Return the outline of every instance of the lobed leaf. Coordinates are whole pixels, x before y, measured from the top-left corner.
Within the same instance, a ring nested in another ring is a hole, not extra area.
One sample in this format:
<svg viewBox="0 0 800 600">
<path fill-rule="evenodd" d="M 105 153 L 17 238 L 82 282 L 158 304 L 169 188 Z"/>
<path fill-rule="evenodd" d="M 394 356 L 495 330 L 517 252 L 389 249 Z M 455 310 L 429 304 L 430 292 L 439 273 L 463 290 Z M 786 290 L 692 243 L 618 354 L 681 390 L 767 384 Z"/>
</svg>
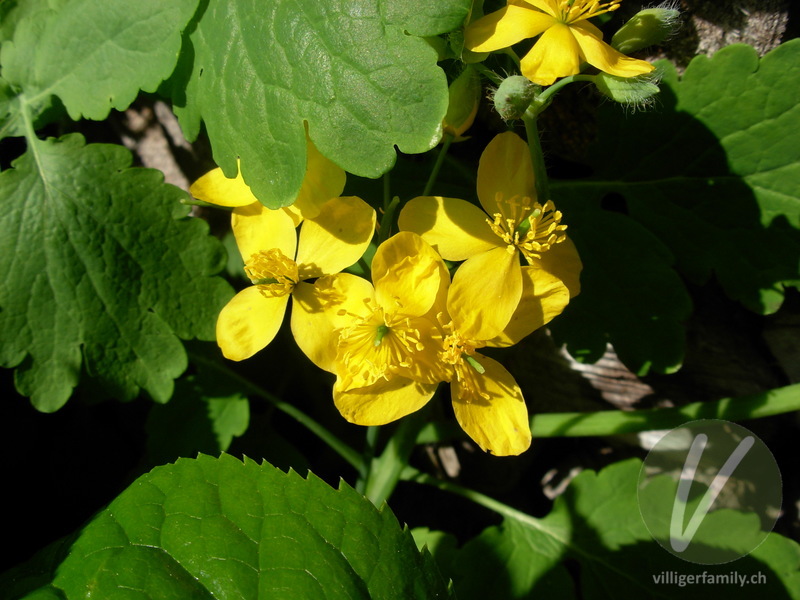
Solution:
<svg viewBox="0 0 800 600">
<path fill-rule="evenodd" d="M 349 598 L 378 599 L 448 598 L 452 596 L 429 554 L 418 552 L 409 531 L 402 529 L 386 506 L 380 511 L 343 482 L 336 491 L 311 474 L 307 480 L 292 472 L 286 474 L 265 463 L 260 465 L 246 459 L 244 463 L 225 454 L 218 459 L 202 455 L 196 459 L 181 459 L 176 464 L 158 467 L 135 482 L 85 527 L 58 568 L 52 584 L 66 599 L 89 597 L 158 599 L 227 598 Z"/>
<path fill-rule="evenodd" d="M 174 69 L 181 46 L 181 32 L 197 9 L 197 0 L 176 0 L 166 3 L 155 0 L 138 0 L 132 3 L 119 0 L 38 0 L 20 4 L 13 2 L 6 8 L 10 24 L 14 26 L 13 40 L 7 24 L 0 32 L 8 40 L 3 44 L 0 59 L 3 67 L 2 76 L 16 91 L 31 113 L 37 115 L 57 96 L 64 105 L 71 118 L 105 119 L 112 108 L 119 110 L 127 108 L 141 90 L 153 92 Z M 19 128 L 6 126 L 2 132 L 8 135 L 18 135 Z"/>
<path fill-rule="evenodd" d="M 555 186 L 564 206 L 596 211 L 601 199 L 609 194 L 621 194 L 629 215 L 650 229 L 675 255 L 677 269 L 692 281 L 703 282 L 714 271 L 729 295 L 757 312 L 772 313 L 781 305 L 784 285 L 800 282 L 800 147 L 787 132 L 800 130 L 800 107 L 795 100 L 800 93 L 800 40 L 791 40 L 759 59 L 751 47 L 737 44 L 720 50 L 714 57 L 695 57 L 680 80 L 673 66 L 665 63 L 660 106 L 653 110 L 626 116 L 608 106 L 601 109 L 599 140 L 590 157 L 594 173 L 590 179 L 559 183 Z M 612 244 L 625 243 L 609 231 Z"/>
<path fill-rule="evenodd" d="M 594 362 L 604 355 L 608 342 L 612 344 L 621 360 L 634 372 L 644 376 L 650 369 L 660 372 L 670 372 L 678 369 L 683 359 L 684 335 L 682 323 L 691 313 L 691 301 L 680 279 L 672 268 L 673 258 L 670 252 L 658 239 L 637 223 L 612 212 L 598 211 L 594 212 L 567 212 L 570 224 L 568 232 L 574 241 L 584 262 L 584 270 L 581 275 L 581 293 L 570 301 L 562 317 L 549 325 L 556 337 L 567 341 L 569 351 L 580 361 Z"/>
<path fill-rule="evenodd" d="M 205 222 L 186 218 L 189 209 L 177 203 L 186 193 L 163 182 L 163 174 L 150 169 L 129 168 L 131 156 L 122 146 L 86 145 L 77 133 L 57 140 L 31 141 L 28 151 L 14 163 L 14 168 L 0 173 L 0 280 L 4 281 L 0 293 L 0 365 L 17 368 L 15 379 L 19 393 L 30 396 L 37 409 L 50 413 L 64 405 L 84 370 L 94 379 L 107 386 L 107 392 L 127 400 L 144 389 L 157 401 L 166 402 L 172 393 L 173 381 L 186 368 L 187 360 L 180 338 L 213 339 L 214 318 L 232 293 L 228 284 L 212 275 L 222 268 L 225 258 L 220 244 L 209 236 Z"/>
<path fill-rule="evenodd" d="M 202 370 L 196 375 L 177 380 L 174 395 L 167 404 L 154 406 L 150 409 L 146 427 L 148 435 L 148 453 L 151 464 L 161 464 L 172 461 L 179 457 L 189 457 L 201 452 L 208 454 L 217 454 L 228 450 L 234 438 L 244 434 L 250 422 L 249 400 L 239 392 L 227 389 L 213 376 Z"/>
<path fill-rule="evenodd" d="M 744 586 L 720 584 L 726 597 L 747 599 L 757 595 L 767 597 L 800 597 L 800 544 L 774 533 L 769 534 L 765 542 L 750 554 L 733 563 L 718 565 L 700 565 L 680 560 L 660 547 L 650 536 L 640 516 L 637 500 L 637 482 L 642 463 L 635 458 L 606 467 L 599 473 L 585 471 L 575 478 L 562 496 L 556 499 L 551 513 L 541 520 L 519 513 L 507 515 L 500 526 L 489 528 L 462 548 L 456 556 L 453 580 L 459 599 L 464 600 L 494 597 L 512 600 L 544 597 L 602 599 L 674 598 L 676 593 L 688 598 L 706 598 L 708 585 L 679 586 L 656 582 L 661 573 L 729 575 L 733 570 L 745 577 L 762 572 L 767 582 Z M 667 498 L 669 505 L 665 514 L 670 514 L 672 498 Z"/>
<path fill-rule="evenodd" d="M 239 159 L 243 177 L 260 201 L 272 209 L 291 204 L 299 191 L 306 167 L 305 122 L 310 136 L 319 151 L 350 173 L 374 178 L 389 170 L 396 160 L 395 146 L 407 153 L 421 153 L 433 147 L 441 137 L 441 123 L 447 109 L 448 95 L 446 77 L 436 64 L 436 53 L 419 35 L 435 35 L 459 27 L 468 13 L 468 0 L 447 0 L 433 3 L 410 0 L 275 0 L 266 4 L 255 0 L 210 0 L 203 7 L 186 39 L 178 69 L 165 89 L 172 97 L 182 125 L 189 139 L 196 136 L 203 121 L 212 145 L 215 160 L 229 177 L 235 176 Z"/>
<path fill-rule="evenodd" d="M 749 46 L 735 45 L 720 50 L 713 58 L 695 57 L 680 80 L 672 66 L 665 63 L 660 103 L 654 109 L 627 115 L 611 104 L 600 107 L 598 140 L 590 152 L 591 178 L 552 182 L 553 197 L 571 223 L 581 223 L 570 230 L 580 245 L 583 237 L 584 291 L 573 302 L 580 325 L 556 320 L 553 329 L 574 354 L 597 360 L 606 342 L 611 342 L 629 368 L 642 374 L 649 363 L 656 371 L 672 371 L 680 365 L 683 341 L 677 326 L 689 311 L 687 295 L 667 266 L 671 265 L 688 280 L 701 284 L 714 273 L 729 296 L 760 313 L 773 313 L 782 303 L 784 286 L 800 283 L 800 147 L 787 132 L 800 130 L 800 40 L 790 40 L 760 59 Z M 653 234 L 672 256 L 672 260 L 652 260 L 665 254 L 654 244 L 647 253 L 629 233 L 641 225 Z M 608 220 L 606 205 L 622 213 L 613 221 Z"/>
</svg>

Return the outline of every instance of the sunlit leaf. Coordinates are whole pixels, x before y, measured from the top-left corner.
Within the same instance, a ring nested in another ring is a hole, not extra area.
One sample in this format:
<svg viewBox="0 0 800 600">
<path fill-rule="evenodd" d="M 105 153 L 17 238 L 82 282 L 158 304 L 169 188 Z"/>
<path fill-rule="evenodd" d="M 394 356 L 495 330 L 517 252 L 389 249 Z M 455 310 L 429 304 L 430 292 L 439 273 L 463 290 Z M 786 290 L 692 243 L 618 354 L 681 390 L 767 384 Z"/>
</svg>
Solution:
<svg viewBox="0 0 800 600">
<path fill-rule="evenodd" d="M 26 154 L 0 175 L 0 280 L 4 281 L 0 291 L 0 365 L 17 368 L 15 378 L 19 392 L 30 397 L 37 408 L 50 413 L 64 404 L 83 372 L 106 386 L 106 393 L 128 400 L 143 389 L 158 401 L 165 402 L 172 394 L 173 380 L 187 367 L 186 355 L 179 338 L 213 339 L 215 316 L 233 292 L 222 279 L 209 277 L 223 268 L 225 257 L 220 244 L 208 235 L 208 226 L 200 220 L 186 218 L 189 209 L 178 202 L 186 193 L 163 182 L 163 175 L 155 170 L 129 168 L 131 156 L 123 147 L 110 145 L 85 145 L 81 136 L 71 135 L 58 140 L 34 141 Z"/>
</svg>

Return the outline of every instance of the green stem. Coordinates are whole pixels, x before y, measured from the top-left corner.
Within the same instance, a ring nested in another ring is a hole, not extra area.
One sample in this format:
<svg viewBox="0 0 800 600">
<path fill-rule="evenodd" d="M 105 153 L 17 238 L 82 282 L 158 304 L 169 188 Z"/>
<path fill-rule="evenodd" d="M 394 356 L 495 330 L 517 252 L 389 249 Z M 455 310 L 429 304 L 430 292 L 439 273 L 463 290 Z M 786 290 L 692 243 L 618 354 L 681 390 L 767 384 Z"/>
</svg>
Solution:
<svg viewBox="0 0 800 600">
<path fill-rule="evenodd" d="M 549 182 L 545 165 L 537 124 L 537 114 L 529 109 L 525 114 L 522 119 L 524 123 L 528 141 L 528 145 L 534 171 L 536 189 L 537 193 L 538 201 L 543 204 L 550 199 Z"/>
<path fill-rule="evenodd" d="M 363 468 L 356 482 L 355 490 L 363 494 L 365 493 L 367 482 L 370 476 L 372 468 L 372 462 L 374 458 L 377 445 L 378 438 L 380 431 L 380 426 L 369 426 L 366 431 L 365 442 L 365 447 L 363 455 Z"/>
<path fill-rule="evenodd" d="M 708 402 L 697 402 L 674 408 L 660 408 L 626 411 L 602 411 L 582 413 L 545 413 L 531 416 L 531 427 L 535 438 L 559 437 L 578 437 L 601 436 L 656 430 L 671 429 L 693 420 L 702 419 L 720 419 L 732 421 L 740 421 L 768 417 L 800 410 L 800 383 L 757 394 Z M 447 439 L 455 439 L 461 436 L 459 428 L 452 424 L 430 423 L 421 430 L 417 440 L 418 444 L 438 442 Z"/>
<path fill-rule="evenodd" d="M 386 206 L 379 226 L 377 244 L 378 246 L 389 238 L 391 233 L 391 226 L 394 220 L 394 216 L 400 201 L 399 197 L 395 196 Z"/>
<path fill-rule="evenodd" d="M 476 63 L 472 65 L 478 72 L 498 86 L 503 82 L 503 78 L 497 74 L 480 63 Z"/>
<path fill-rule="evenodd" d="M 422 415 L 417 413 L 403 419 L 388 442 L 382 454 L 378 458 L 373 460 L 369 468 L 369 475 L 366 482 L 364 494 L 376 506 L 380 507 L 389 497 L 408 468 L 408 460 L 415 445 L 418 434 L 424 422 Z"/>
<path fill-rule="evenodd" d="M 660 408 L 631 411 L 601 411 L 593 413 L 565 413 L 536 415 L 530 420 L 536 437 L 554 437 L 563 436 L 572 437 L 617 434 L 674 428 L 692 420 L 703 419 L 722 419 L 732 421 L 737 421 L 767 417 L 800 410 L 800 383 L 754 395 L 735 398 L 727 398 L 712 402 L 698 402 L 675 408 Z"/>
<path fill-rule="evenodd" d="M 352 448 L 346 444 L 310 417 L 294 406 L 281 400 L 251 381 L 225 366 L 197 354 L 189 352 L 189 357 L 195 363 L 204 367 L 215 369 L 222 374 L 240 385 L 242 389 L 267 401 L 277 409 L 292 417 L 322 440 L 360 473 L 364 471 L 364 463 L 362 457 Z"/>
<path fill-rule="evenodd" d="M 511 507 L 483 494 L 451 482 L 439 480 L 429 475 L 420 472 L 408 466 L 403 479 L 433 486 L 468 499 L 507 518 L 512 519 L 540 532 L 564 548 L 570 550 L 602 565 L 609 570 L 618 574 L 621 579 L 626 579 L 635 585 L 639 585 L 637 581 L 617 563 L 610 561 L 608 557 L 587 552 L 581 545 L 574 542 L 568 528 L 548 523 Z"/>
<path fill-rule="evenodd" d="M 384 212 L 388 211 L 391 200 L 390 172 L 387 171 L 383 176 L 382 180 L 383 184 L 383 206 Z"/>
<path fill-rule="evenodd" d="M 537 96 L 533 109 L 536 115 L 542 112 L 549 104 L 552 100 L 553 96 L 561 89 L 567 85 L 576 82 L 593 82 L 596 76 L 579 74 L 566 77 L 549 86 L 541 93 Z"/>
<path fill-rule="evenodd" d="M 412 467 L 408 467 L 403 474 L 403 479 L 414 482 L 433 486 L 468 499 L 505 517 L 521 521 L 538 529 L 547 531 L 554 537 L 558 537 L 552 530 L 544 525 L 541 520 L 515 509 L 479 492 L 464 487 L 452 482 L 441 480 L 417 470 Z"/>
<path fill-rule="evenodd" d="M 519 67 L 521 61 L 518 55 L 514 51 L 511 47 L 507 47 L 500 52 L 503 54 L 505 54 L 511 58 L 518 67 Z"/>
<path fill-rule="evenodd" d="M 421 196 L 429 196 L 443 163 L 448 150 L 454 139 L 452 135 L 446 133 L 443 137 L 442 144 L 431 172 Z"/>
</svg>

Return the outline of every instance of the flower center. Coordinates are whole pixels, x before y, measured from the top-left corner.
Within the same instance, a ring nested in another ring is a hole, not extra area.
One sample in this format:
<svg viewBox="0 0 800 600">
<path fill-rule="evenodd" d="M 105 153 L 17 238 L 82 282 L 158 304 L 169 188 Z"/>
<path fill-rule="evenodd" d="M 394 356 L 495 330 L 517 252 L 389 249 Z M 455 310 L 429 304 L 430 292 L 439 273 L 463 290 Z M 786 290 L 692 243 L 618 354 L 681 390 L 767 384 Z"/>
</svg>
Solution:
<svg viewBox="0 0 800 600">
<path fill-rule="evenodd" d="M 275 248 L 268 250 L 263 250 L 253 254 L 243 269 L 262 294 L 268 297 L 279 297 L 291 293 L 299 280 L 297 263 L 283 254 L 280 249 Z"/>
<path fill-rule="evenodd" d="M 568 24 L 594 17 L 607 12 L 611 12 L 617 10 L 620 6 L 621 0 L 614 0 L 607 2 L 601 2 L 598 0 L 558 0 L 558 11 L 561 16 L 562 23 Z"/>
<path fill-rule="evenodd" d="M 459 383 L 458 390 L 459 399 L 469 403 L 473 397 L 479 396 L 488 400 L 490 395 L 482 391 L 477 377 L 485 373 L 485 369 L 474 355 L 478 343 L 465 339 L 456 331 L 446 336 L 443 342 L 443 350 L 441 354 L 442 361 L 452 366 L 454 375 Z M 448 328 L 453 328 L 451 323 Z"/>
<path fill-rule="evenodd" d="M 533 204 L 533 210 L 529 205 L 523 206 L 525 219 L 506 218 L 500 213 L 494 213 L 494 221 L 487 220 L 493 232 L 497 235 L 506 243 L 509 252 L 520 251 L 529 264 L 538 259 L 555 244 L 562 242 L 565 238 L 563 232 L 568 227 L 560 223 L 563 214 L 556 209 L 552 201 L 548 200 L 543 206 L 537 202 Z"/>
<path fill-rule="evenodd" d="M 399 369 L 409 369 L 413 362 L 413 355 L 425 349 L 420 332 L 411 318 L 385 313 L 382 307 L 374 307 L 368 315 L 359 318 L 351 325 L 340 330 L 337 362 L 343 368 L 340 373 L 347 387 L 362 387 L 373 384 L 381 378 L 387 379 Z"/>
</svg>

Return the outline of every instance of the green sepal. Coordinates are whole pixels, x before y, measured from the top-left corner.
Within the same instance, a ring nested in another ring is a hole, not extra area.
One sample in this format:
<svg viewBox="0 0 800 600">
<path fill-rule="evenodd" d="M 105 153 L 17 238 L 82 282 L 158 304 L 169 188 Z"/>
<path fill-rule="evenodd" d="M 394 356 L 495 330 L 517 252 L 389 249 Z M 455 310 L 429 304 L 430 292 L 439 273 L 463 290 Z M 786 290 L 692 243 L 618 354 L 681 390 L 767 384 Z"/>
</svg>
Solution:
<svg viewBox="0 0 800 600">
<path fill-rule="evenodd" d="M 612 37 L 611 46 L 623 54 L 629 54 L 652 45 L 660 43 L 674 33 L 680 22 L 680 11 L 667 8 L 649 8 L 640 11 L 620 28 Z"/>
</svg>

